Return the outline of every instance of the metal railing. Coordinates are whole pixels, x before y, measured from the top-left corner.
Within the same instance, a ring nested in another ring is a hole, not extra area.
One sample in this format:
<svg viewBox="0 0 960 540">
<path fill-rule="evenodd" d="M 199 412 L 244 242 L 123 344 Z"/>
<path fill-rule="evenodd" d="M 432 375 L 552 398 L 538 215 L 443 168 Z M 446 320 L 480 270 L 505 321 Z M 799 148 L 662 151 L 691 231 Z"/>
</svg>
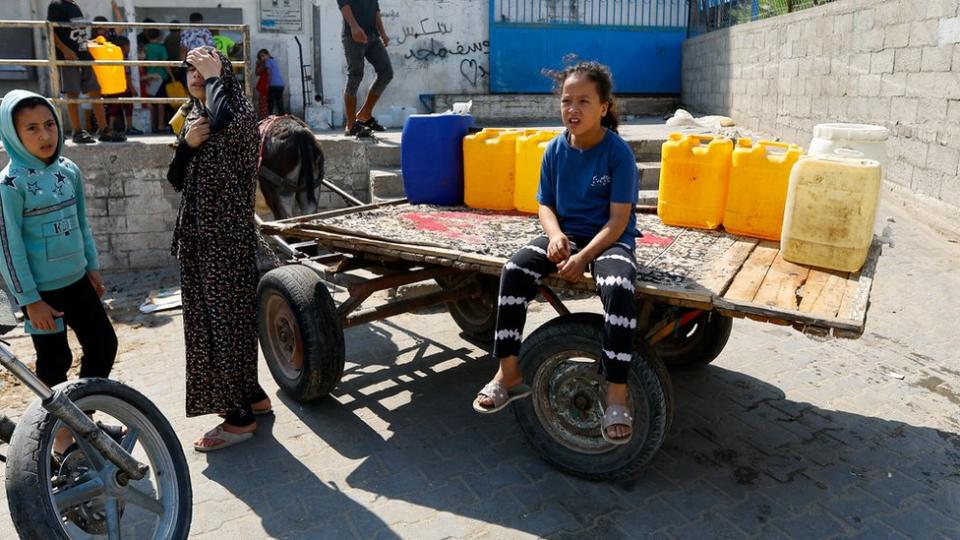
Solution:
<svg viewBox="0 0 960 540">
<path fill-rule="evenodd" d="M 688 26 L 688 32 L 691 36 L 748 22 L 769 18 L 826 4 L 836 0 L 690 0 L 690 12 Z"/>
<path fill-rule="evenodd" d="M 497 22 L 501 24 L 536 25 L 624 26 L 629 27 L 686 27 L 687 0 L 491 0 L 496 2 Z"/>
<path fill-rule="evenodd" d="M 242 37 L 241 44 L 244 58 L 237 60 L 231 60 L 235 71 L 243 70 L 245 94 L 252 99 L 253 79 L 249 33 L 248 25 L 214 24 L 103 22 L 84 22 L 74 23 L 28 20 L 0 20 L 0 30 L 7 28 L 32 28 L 46 30 L 47 59 L 16 59 L 0 58 L 0 66 L 14 66 L 48 68 L 50 97 L 58 104 L 84 104 L 91 103 L 114 104 L 181 104 L 189 98 L 177 97 L 124 97 L 70 98 L 61 96 L 61 83 L 59 73 L 61 67 L 78 66 L 95 66 L 165 67 L 178 68 L 182 65 L 182 60 L 155 61 L 151 60 L 70 60 L 58 59 L 54 32 L 55 28 L 101 28 L 141 30 L 150 28 L 165 29 L 178 29 L 205 28 L 209 30 L 220 30 L 239 31 Z M 135 43 L 135 38 L 130 40 L 133 51 Z"/>
</svg>

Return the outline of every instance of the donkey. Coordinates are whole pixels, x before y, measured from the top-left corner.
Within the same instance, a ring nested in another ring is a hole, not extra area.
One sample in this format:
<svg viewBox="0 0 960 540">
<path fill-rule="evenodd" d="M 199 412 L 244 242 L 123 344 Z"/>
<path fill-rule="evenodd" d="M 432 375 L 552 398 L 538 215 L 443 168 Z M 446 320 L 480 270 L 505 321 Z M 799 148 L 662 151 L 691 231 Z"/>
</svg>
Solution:
<svg viewBox="0 0 960 540">
<path fill-rule="evenodd" d="M 318 206 L 321 183 L 324 173 L 324 157 L 321 147 L 307 124 L 294 116 L 284 115 L 266 117 L 258 124 L 261 140 L 258 172 L 260 188 L 266 203 L 277 220 L 316 213 Z"/>
</svg>

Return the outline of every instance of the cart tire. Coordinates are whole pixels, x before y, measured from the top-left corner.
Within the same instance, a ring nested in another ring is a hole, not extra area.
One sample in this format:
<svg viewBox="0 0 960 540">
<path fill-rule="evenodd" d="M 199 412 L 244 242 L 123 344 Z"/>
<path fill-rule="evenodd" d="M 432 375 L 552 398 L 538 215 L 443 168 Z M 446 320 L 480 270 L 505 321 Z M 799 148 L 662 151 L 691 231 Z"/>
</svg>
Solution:
<svg viewBox="0 0 960 540">
<path fill-rule="evenodd" d="M 628 401 L 632 406 L 635 419 L 633 436 L 629 443 L 622 445 L 611 445 L 602 438 L 600 430 L 600 406 L 604 401 L 604 383 L 598 369 L 600 358 L 603 319 L 600 314 L 576 313 L 556 318 L 537 329 L 521 344 L 520 363 L 524 378 L 533 388 L 532 398 L 517 401 L 514 411 L 521 428 L 530 443 L 546 460 L 567 473 L 592 480 L 608 480 L 629 477 L 638 472 L 659 450 L 669 429 L 673 413 L 673 401 L 670 377 L 655 351 L 649 346 L 639 346 L 631 362 L 628 381 Z"/>
<path fill-rule="evenodd" d="M 700 315 L 683 328 L 660 341 L 653 346 L 666 366 L 672 370 L 692 370 L 705 367 L 718 357 L 724 348 L 731 334 L 733 322 L 731 317 L 724 316 L 714 310 Z"/>
<path fill-rule="evenodd" d="M 323 281 L 313 270 L 301 265 L 286 265 L 273 270 L 264 275 L 258 286 L 258 320 L 260 344 L 273 377 L 281 389 L 297 401 L 306 402 L 327 396 L 338 384 L 344 368 L 345 350 L 343 331 L 338 311 Z"/>
<path fill-rule="evenodd" d="M 480 281 L 481 293 L 480 298 L 466 298 L 446 303 L 449 313 L 462 332 L 468 337 L 480 343 L 493 343 L 497 312 L 497 299 L 499 292 L 499 279 L 495 276 L 483 274 L 475 274 L 467 279 Z M 450 278 L 438 278 L 437 282 L 442 288 L 447 289 L 463 283 Z"/>
</svg>

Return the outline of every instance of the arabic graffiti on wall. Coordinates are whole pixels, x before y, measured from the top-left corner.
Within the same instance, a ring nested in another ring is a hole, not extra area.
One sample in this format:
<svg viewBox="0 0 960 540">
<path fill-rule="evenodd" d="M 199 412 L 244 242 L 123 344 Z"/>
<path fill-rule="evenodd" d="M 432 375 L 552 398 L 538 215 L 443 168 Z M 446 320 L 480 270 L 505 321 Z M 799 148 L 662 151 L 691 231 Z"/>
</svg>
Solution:
<svg viewBox="0 0 960 540">
<path fill-rule="evenodd" d="M 489 72 L 488 68 L 489 40 L 456 39 L 454 24 L 428 17 L 418 18 L 414 24 L 402 24 L 398 32 L 399 37 L 391 43 L 402 51 L 402 61 L 423 64 L 436 63 L 446 65 L 458 71 L 460 76 L 471 88 L 485 87 Z"/>
</svg>

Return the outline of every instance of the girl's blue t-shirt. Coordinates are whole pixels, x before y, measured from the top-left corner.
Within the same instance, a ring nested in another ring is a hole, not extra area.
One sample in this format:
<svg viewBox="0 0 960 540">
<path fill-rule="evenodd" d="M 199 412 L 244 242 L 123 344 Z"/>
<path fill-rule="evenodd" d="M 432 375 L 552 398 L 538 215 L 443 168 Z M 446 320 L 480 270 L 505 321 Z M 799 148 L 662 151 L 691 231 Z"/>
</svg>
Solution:
<svg viewBox="0 0 960 540">
<path fill-rule="evenodd" d="M 610 203 L 629 203 L 635 205 L 638 199 L 638 174 L 635 157 L 630 147 L 617 133 L 607 130 L 601 142 L 588 150 L 579 150 L 569 145 L 566 132 L 560 134 L 549 142 L 542 160 L 540 182 L 537 197 L 539 203 L 553 208 L 557 214 L 561 229 L 566 235 L 581 238 L 592 239 L 610 219 Z M 628 224 L 618 241 L 633 248 L 638 234 L 635 214 L 631 212 Z"/>
</svg>

